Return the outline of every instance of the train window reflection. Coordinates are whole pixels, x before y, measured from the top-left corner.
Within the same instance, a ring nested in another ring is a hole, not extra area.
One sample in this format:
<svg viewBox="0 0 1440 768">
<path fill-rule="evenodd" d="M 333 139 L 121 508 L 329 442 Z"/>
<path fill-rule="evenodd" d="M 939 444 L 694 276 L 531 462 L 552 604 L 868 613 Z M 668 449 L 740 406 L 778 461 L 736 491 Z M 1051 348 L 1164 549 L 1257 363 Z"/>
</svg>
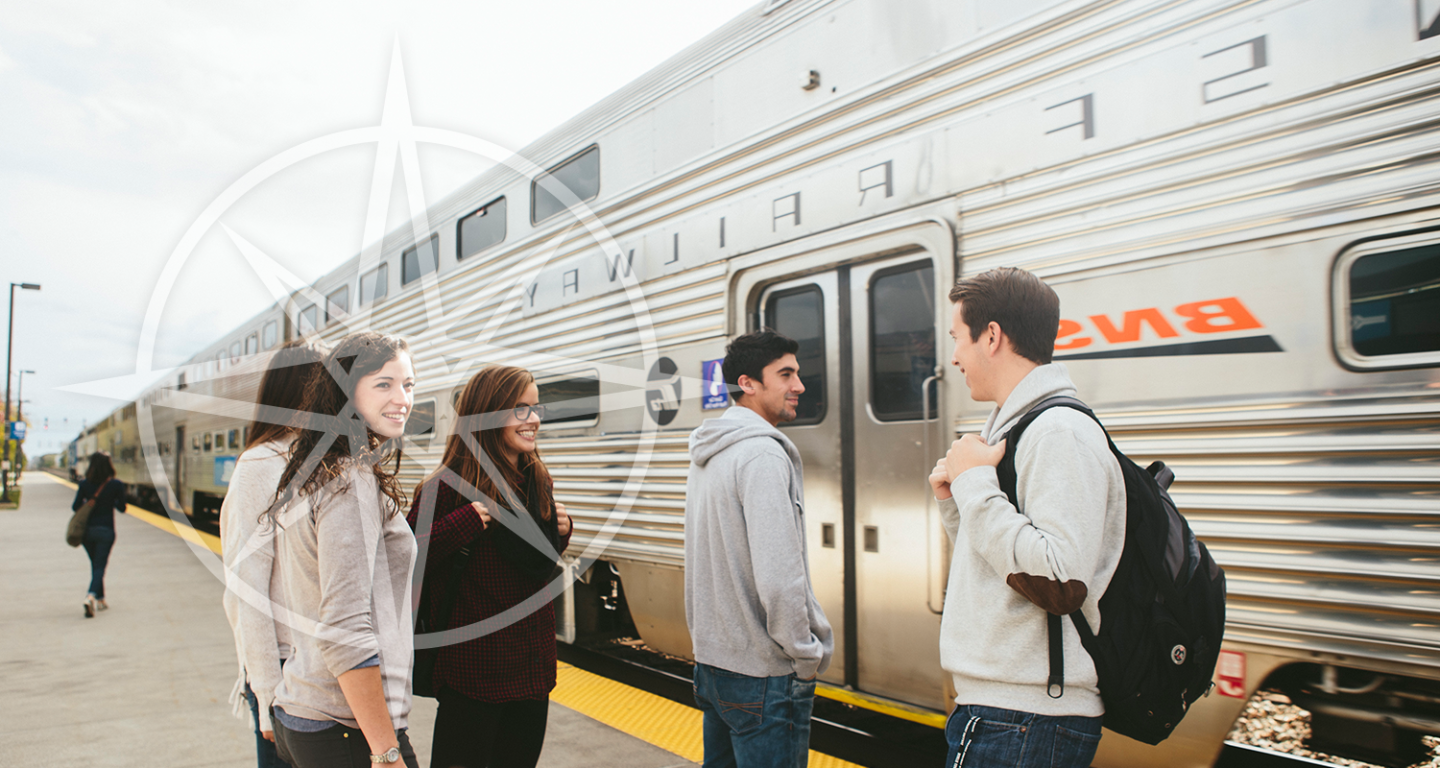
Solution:
<svg viewBox="0 0 1440 768">
<path fill-rule="evenodd" d="M 275 346 L 278 340 L 278 324 L 274 321 L 270 321 L 265 324 L 262 332 L 263 342 L 263 348 L 267 350 Z"/>
<path fill-rule="evenodd" d="M 826 405 L 824 397 L 827 366 L 825 346 L 823 296 L 821 289 L 816 284 L 772 294 L 766 302 L 764 317 L 766 326 L 800 343 L 797 357 L 801 381 L 806 389 L 799 397 L 795 420 L 788 423 L 792 425 L 817 424 L 825 417 Z"/>
<path fill-rule="evenodd" d="M 547 408 L 544 425 L 580 422 L 595 422 L 599 416 L 600 382 L 594 373 L 538 383 L 539 402 Z"/>
<path fill-rule="evenodd" d="M 245 338 L 245 353 L 247 356 L 255 354 L 259 351 L 259 339 L 257 334 L 252 333 Z"/>
<path fill-rule="evenodd" d="M 1351 264 L 1348 272 L 1349 288 L 1349 326 L 1352 348 L 1360 355 L 1370 357 L 1440 351 L 1440 244 L 1362 256 Z"/>
<path fill-rule="evenodd" d="M 405 424 L 405 434 L 412 442 L 421 447 L 429 447 L 435 434 L 436 410 L 436 400 L 432 398 L 414 403 L 410 415 Z"/>
<path fill-rule="evenodd" d="M 367 305 L 386 296 L 388 289 L 388 264 L 383 263 L 360 278 L 360 305 Z"/>
<path fill-rule="evenodd" d="M 461 219 L 458 224 L 458 242 L 457 259 L 461 260 L 503 241 L 506 235 L 506 199 L 502 197 L 482 207 Z"/>
<path fill-rule="evenodd" d="M 599 146 L 592 146 L 578 155 L 552 168 L 531 184 L 532 200 L 532 223 L 539 223 L 565 210 L 567 206 L 542 185 L 542 180 L 547 177 L 559 182 L 572 192 L 578 200 L 585 201 L 597 197 L 599 189 Z"/>
<path fill-rule="evenodd" d="M 311 305 L 300 312 L 298 324 L 300 335 L 310 335 L 315 333 L 318 329 L 318 309 L 316 305 Z"/>
<path fill-rule="evenodd" d="M 331 293 L 326 297 L 325 314 L 325 321 L 327 325 L 332 322 L 342 318 L 349 313 L 349 285 L 342 287 Z"/>
<path fill-rule="evenodd" d="M 437 267 L 438 241 L 438 235 L 432 234 L 429 239 L 403 251 L 401 260 L 402 276 L 402 287 L 428 274 L 435 272 Z"/>
<path fill-rule="evenodd" d="M 875 417 L 882 421 L 914 420 L 922 418 L 922 383 L 935 372 L 936 352 L 933 269 L 928 261 L 877 273 L 870 288 L 870 351 L 871 409 Z M 931 409 L 935 408 L 932 389 Z"/>
</svg>

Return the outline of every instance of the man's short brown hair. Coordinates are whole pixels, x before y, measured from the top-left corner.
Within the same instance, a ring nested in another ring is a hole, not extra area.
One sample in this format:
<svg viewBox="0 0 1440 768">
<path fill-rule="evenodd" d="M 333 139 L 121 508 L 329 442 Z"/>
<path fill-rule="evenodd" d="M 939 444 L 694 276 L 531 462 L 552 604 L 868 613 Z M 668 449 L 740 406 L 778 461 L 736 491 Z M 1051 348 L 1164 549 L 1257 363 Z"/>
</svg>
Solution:
<svg viewBox="0 0 1440 768">
<path fill-rule="evenodd" d="M 994 269 L 959 280 L 949 293 L 950 302 L 962 302 L 962 319 L 969 328 L 972 342 L 992 322 L 996 322 L 1011 341 L 1015 352 L 1030 361 L 1043 365 L 1051 362 L 1059 324 L 1059 300 L 1053 289 L 1031 273 L 1018 268 L 1005 267 Z"/>
</svg>

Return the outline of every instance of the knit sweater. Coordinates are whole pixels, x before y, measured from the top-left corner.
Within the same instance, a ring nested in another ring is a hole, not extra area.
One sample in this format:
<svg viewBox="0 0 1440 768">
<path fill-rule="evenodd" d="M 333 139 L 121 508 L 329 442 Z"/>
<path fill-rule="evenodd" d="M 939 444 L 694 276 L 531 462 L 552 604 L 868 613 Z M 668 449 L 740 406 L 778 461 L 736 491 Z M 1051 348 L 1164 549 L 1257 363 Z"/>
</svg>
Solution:
<svg viewBox="0 0 1440 768">
<path fill-rule="evenodd" d="M 413 658 L 413 630 L 411 624 L 411 575 L 418 548 L 404 517 L 380 491 L 370 467 L 353 467 L 318 493 L 300 496 L 284 511 L 275 542 L 293 632 L 294 655 L 284 666 L 274 705 L 293 717 L 337 722 L 352 728 L 359 728 L 337 679 L 378 654 L 388 710 L 395 729 L 407 727 L 411 701 L 410 676 Z"/>
<path fill-rule="evenodd" d="M 288 660 L 292 654 L 290 626 L 276 619 L 276 609 L 284 606 L 284 592 L 275 555 L 274 526 L 260 519 L 273 501 L 293 437 L 280 441 L 270 441 L 244 451 L 237 461 L 219 516 L 226 581 L 223 603 L 235 640 L 240 675 L 231 699 L 239 706 L 238 697 L 247 678 L 258 702 L 259 728 L 263 731 L 273 730 L 269 711 L 280 677 L 282 660 Z"/>
<path fill-rule="evenodd" d="M 1000 488 L 995 468 L 984 465 L 967 470 L 951 482 L 952 498 L 939 502 L 943 524 L 954 545 L 941 628 L 941 663 L 953 677 L 958 705 L 983 705 L 1050 716 L 1100 716 L 1103 712 L 1095 668 L 1070 619 L 1062 621 L 1065 662 L 1064 696 L 1054 700 L 1047 695 L 1048 659 L 1047 611 L 1064 614 L 1080 608 L 1093 629 L 1100 630 L 1099 602 L 1117 566 L 1124 542 L 1125 500 L 1123 477 L 1102 429 L 1086 415 L 1069 408 L 1054 408 L 1034 419 L 1016 449 L 1018 511 Z M 1032 370 L 990 416 L 980 436 L 992 445 L 998 443 L 1018 420 L 1036 404 L 1054 396 L 1077 396 L 1063 364 L 1048 364 Z"/>
<path fill-rule="evenodd" d="M 692 461 L 687 482 L 685 524 L 685 589 L 687 621 L 696 661 L 755 678 L 793 674 L 806 680 L 827 669 L 833 650 L 832 629 L 811 589 L 803 513 L 803 475 L 799 453 L 790 439 L 749 408 L 735 405 L 719 418 L 707 420 L 691 434 L 689 447 Z"/>
</svg>

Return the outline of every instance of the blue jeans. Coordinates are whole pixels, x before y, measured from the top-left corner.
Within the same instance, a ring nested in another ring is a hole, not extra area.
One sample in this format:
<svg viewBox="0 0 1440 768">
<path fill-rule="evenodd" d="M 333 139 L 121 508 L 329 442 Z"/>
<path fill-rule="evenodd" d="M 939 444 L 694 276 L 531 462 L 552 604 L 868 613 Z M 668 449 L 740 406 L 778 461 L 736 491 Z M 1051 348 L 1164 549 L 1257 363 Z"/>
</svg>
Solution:
<svg viewBox="0 0 1440 768">
<path fill-rule="evenodd" d="M 1053 717 L 977 705 L 965 705 L 956 707 L 947 720 L 946 733 L 949 748 L 945 768 L 1085 768 L 1089 766 L 1100 741 L 1103 717 L 1064 716 Z"/>
<path fill-rule="evenodd" d="M 291 768 L 289 764 L 279 757 L 276 744 L 264 738 L 261 734 L 258 716 L 258 701 L 247 681 L 244 687 L 244 692 L 252 714 L 252 721 L 255 725 L 256 744 L 258 768 Z"/>
<path fill-rule="evenodd" d="M 810 723 L 816 682 L 798 680 L 794 674 L 772 677 L 751 677 L 697 662 L 694 674 L 695 700 L 703 714 L 704 768 L 804 768 L 808 762 Z"/>
<path fill-rule="evenodd" d="M 83 545 L 91 561 L 91 578 L 88 593 L 103 601 L 105 595 L 103 580 L 109 556 L 116 538 L 114 529 L 100 526 L 86 528 L 83 538 Z"/>
</svg>

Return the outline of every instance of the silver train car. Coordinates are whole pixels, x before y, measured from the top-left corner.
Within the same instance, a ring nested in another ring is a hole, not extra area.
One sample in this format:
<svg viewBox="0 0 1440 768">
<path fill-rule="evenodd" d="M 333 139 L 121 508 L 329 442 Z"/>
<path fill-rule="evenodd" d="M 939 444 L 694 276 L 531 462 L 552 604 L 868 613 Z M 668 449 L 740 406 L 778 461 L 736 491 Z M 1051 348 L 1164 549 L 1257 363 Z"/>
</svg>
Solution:
<svg viewBox="0 0 1440 768">
<path fill-rule="evenodd" d="M 948 371 L 948 289 L 958 276 L 1004 265 L 1034 270 L 1060 293 L 1063 318 L 1056 353 L 1125 451 L 1142 464 L 1161 458 L 1176 470 L 1175 499 L 1229 576 L 1228 632 L 1214 687 L 1167 742 L 1152 748 L 1106 732 L 1096 766 L 1211 766 L 1245 702 L 1260 688 L 1284 691 L 1313 712 L 1317 749 L 1400 761 L 1418 753 L 1421 734 L 1440 732 L 1440 116 L 1440 6 L 1431 0 L 967 0 L 768 0 L 520 152 L 547 172 L 537 180 L 502 165 L 429 209 L 423 217 L 231 334 L 144 395 L 140 416 L 153 419 L 155 444 L 133 445 L 134 406 L 120 410 L 103 431 L 136 493 L 200 516 L 217 507 L 268 349 L 300 332 L 334 339 L 359 323 L 411 338 L 420 380 L 406 467 L 408 488 L 438 461 L 459 386 L 483 363 L 528 365 L 556 410 L 542 432 L 543 450 L 576 525 L 574 584 L 561 601 L 559 633 L 567 642 L 599 630 L 607 609 L 621 608 L 650 648 L 683 657 L 691 651 L 682 604 L 686 434 L 726 404 L 713 367 L 731 337 L 764 324 L 799 339 L 805 393 L 799 419 L 784 428 L 804 454 L 810 557 L 816 592 L 836 627 L 836 657 L 821 694 L 936 724 L 953 696 L 937 659 L 940 615 L 950 551 L 924 477 L 950 439 L 980 426 L 987 412 Z M 567 208 L 544 179 L 564 185 L 595 217 Z M 168 468 L 169 488 L 151 484 L 145 456 Z"/>
</svg>

